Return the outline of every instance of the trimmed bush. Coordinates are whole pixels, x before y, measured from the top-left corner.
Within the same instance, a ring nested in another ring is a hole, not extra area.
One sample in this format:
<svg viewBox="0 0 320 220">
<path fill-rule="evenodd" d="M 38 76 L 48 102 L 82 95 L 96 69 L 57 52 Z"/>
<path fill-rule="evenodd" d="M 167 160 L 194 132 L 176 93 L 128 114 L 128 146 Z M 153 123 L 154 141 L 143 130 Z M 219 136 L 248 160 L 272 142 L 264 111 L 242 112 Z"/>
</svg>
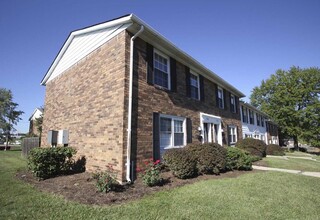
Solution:
<svg viewBox="0 0 320 220">
<path fill-rule="evenodd" d="M 242 149 L 248 152 L 250 155 L 259 157 L 260 158 L 265 157 L 266 155 L 266 145 L 263 141 L 251 138 L 248 138 L 240 140 L 236 143 L 235 147 Z"/>
<path fill-rule="evenodd" d="M 285 155 L 284 150 L 285 149 L 283 149 L 278 145 L 273 144 L 269 144 L 268 146 L 267 144 L 266 153 L 268 155 L 283 156 Z"/>
<path fill-rule="evenodd" d="M 174 176 L 175 176 L 181 179 L 184 179 L 193 177 L 197 175 L 196 162 L 189 151 L 186 150 L 186 148 L 178 148 L 176 149 L 170 149 L 165 152 L 163 156 L 163 159 L 166 166 L 170 169 Z"/>
<path fill-rule="evenodd" d="M 196 162 L 197 166 L 198 174 L 219 174 L 220 172 L 225 170 L 226 166 L 226 149 L 220 145 L 216 143 L 206 143 L 204 144 L 191 144 L 186 146 L 186 150 L 190 152 Z"/>
<path fill-rule="evenodd" d="M 232 147 L 227 147 L 226 168 L 228 170 L 251 170 L 252 168 L 252 160 L 250 155 L 246 152 L 238 148 Z"/>
<path fill-rule="evenodd" d="M 41 179 L 45 179 L 59 175 L 64 174 L 71 172 L 74 162 L 72 159 L 73 155 L 76 154 L 76 150 L 72 148 L 68 147 L 58 147 L 56 148 L 33 148 L 30 152 L 28 156 L 28 167 L 33 173 L 37 177 Z"/>
</svg>

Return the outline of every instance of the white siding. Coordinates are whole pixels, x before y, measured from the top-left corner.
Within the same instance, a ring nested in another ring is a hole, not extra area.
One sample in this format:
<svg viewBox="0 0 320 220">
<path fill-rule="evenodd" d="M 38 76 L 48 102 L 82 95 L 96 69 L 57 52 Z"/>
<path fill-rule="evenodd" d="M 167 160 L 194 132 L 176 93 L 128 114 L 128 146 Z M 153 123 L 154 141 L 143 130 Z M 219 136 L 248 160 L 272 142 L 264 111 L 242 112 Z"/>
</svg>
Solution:
<svg viewBox="0 0 320 220">
<path fill-rule="evenodd" d="M 52 73 L 47 82 L 53 79 L 62 73 L 73 65 L 105 43 L 112 38 L 128 27 L 130 23 L 129 24 L 119 25 L 108 28 L 87 33 L 73 36 L 72 34 L 70 35 L 71 41 L 67 47 L 64 51 L 65 51 L 58 63 L 53 63 L 52 68 Z"/>
<path fill-rule="evenodd" d="M 252 109 L 251 109 L 254 113 L 254 124 L 247 123 L 243 122 L 242 115 L 242 109 L 240 106 L 240 110 L 241 118 L 242 128 L 243 138 L 245 138 L 247 134 L 248 136 L 252 135 L 252 138 L 254 138 L 254 135 L 259 135 L 259 139 L 261 140 L 261 136 L 265 137 L 264 138 L 263 140 L 267 145 L 267 137 L 266 124 L 264 120 L 264 127 L 260 126 L 257 125 L 256 114 L 257 112 Z"/>
</svg>

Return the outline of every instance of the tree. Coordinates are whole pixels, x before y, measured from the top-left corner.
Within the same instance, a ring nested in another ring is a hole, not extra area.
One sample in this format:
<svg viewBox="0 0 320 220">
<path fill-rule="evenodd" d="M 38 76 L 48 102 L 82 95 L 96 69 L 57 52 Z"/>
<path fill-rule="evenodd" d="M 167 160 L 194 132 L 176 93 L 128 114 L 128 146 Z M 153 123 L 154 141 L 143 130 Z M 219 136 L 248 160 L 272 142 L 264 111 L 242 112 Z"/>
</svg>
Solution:
<svg viewBox="0 0 320 220">
<path fill-rule="evenodd" d="M 320 146 L 320 68 L 312 68 L 302 69 L 298 67 L 291 67 L 289 71 L 279 70 L 268 79 L 262 81 L 260 86 L 254 88 L 250 97 L 251 104 L 269 115 L 279 126 L 284 133 L 293 138 L 295 149 L 298 149 L 298 138 L 302 138 L 315 146 Z"/>
<path fill-rule="evenodd" d="M 18 104 L 13 102 L 13 98 L 12 93 L 11 91 L 4 88 L 0 88 L 0 128 L 3 132 L 5 135 L 6 139 L 6 143 L 5 150 L 7 149 L 11 131 L 14 129 L 14 124 L 15 126 L 20 119 L 21 121 L 20 115 L 23 114 L 23 111 L 19 111 L 15 109 L 18 107 Z"/>
</svg>

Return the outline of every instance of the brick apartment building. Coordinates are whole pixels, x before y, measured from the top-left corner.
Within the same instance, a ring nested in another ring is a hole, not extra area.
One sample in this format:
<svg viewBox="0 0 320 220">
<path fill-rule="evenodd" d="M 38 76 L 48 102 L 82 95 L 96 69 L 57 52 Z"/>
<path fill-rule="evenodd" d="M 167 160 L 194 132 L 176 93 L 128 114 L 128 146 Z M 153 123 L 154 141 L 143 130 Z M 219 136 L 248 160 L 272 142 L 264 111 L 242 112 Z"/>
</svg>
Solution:
<svg viewBox="0 0 320 220">
<path fill-rule="evenodd" d="M 189 143 L 208 142 L 216 142 L 222 145 L 233 145 L 242 135 L 239 99 L 244 96 L 241 92 L 171 43 L 160 34 L 136 16 L 131 14 L 103 23 L 72 32 L 71 33 L 44 77 L 41 84 L 46 86 L 45 107 L 43 130 L 42 146 L 49 146 L 53 139 L 51 131 L 58 131 L 57 145 L 62 144 L 76 148 L 79 155 L 85 155 L 87 159 L 87 170 L 105 170 L 107 165 L 112 165 L 118 173 L 119 181 L 132 181 L 136 165 L 149 158 L 159 159 L 166 149 L 177 147 L 182 147 Z"/>
</svg>

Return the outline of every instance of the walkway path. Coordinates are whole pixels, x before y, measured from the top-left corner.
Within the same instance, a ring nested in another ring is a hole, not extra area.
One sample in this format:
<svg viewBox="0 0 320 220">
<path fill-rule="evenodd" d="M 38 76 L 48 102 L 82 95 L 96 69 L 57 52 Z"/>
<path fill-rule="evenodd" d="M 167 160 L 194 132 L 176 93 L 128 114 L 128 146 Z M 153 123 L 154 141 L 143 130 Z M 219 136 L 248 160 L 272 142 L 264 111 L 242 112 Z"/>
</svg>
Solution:
<svg viewBox="0 0 320 220">
<path fill-rule="evenodd" d="M 253 165 L 252 168 L 258 170 L 275 171 L 291 173 L 295 174 L 299 174 L 307 176 L 318 177 L 320 178 L 320 172 L 310 172 L 298 170 L 293 170 L 285 169 L 275 168 L 260 166 Z"/>
</svg>

